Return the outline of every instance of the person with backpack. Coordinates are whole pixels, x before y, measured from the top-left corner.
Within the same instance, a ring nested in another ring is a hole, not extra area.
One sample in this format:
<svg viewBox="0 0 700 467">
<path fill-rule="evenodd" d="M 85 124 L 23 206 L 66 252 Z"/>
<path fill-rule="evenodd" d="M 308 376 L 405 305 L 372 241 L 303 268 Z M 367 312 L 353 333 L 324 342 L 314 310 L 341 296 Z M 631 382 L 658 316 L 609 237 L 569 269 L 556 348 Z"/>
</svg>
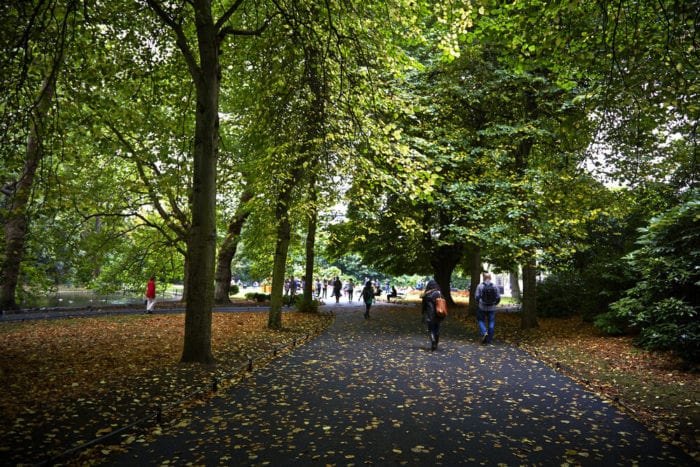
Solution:
<svg viewBox="0 0 700 467">
<path fill-rule="evenodd" d="M 364 315 L 365 319 L 369 319 L 370 315 L 370 309 L 375 297 L 375 291 L 371 281 L 369 279 L 362 290 L 361 295 L 366 307 L 366 311 Z"/>
<path fill-rule="evenodd" d="M 495 326 L 495 317 L 496 307 L 500 302 L 501 297 L 500 292 L 496 286 L 491 281 L 491 274 L 485 273 L 483 277 L 483 282 L 478 285 L 475 296 L 478 304 L 477 313 L 477 319 L 482 338 L 482 344 L 487 344 L 491 342 L 493 338 Z"/>
<path fill-rule="evenodd" d="M 436 298 L 442 297 L 441 291 L 438 284 L 435 280 L 431 280 L 427 283 L 425 292 L 422 295 L 422 320 L 427 325 L 431 343 L 431 350 L 433 351 L 437 349 L 440 335 L 440 324 L 444 318 L 440 316 L 436 313 Z"/>
</svg>

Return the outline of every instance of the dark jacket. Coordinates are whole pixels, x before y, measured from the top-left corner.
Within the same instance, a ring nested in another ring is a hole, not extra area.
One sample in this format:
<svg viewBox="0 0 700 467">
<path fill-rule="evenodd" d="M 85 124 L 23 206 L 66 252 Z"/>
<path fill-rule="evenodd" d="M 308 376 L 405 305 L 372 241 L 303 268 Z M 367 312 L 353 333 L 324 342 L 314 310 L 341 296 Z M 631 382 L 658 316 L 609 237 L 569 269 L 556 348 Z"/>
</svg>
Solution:
<svg viewBox="0 0 700 467">
<path fill-rule="evenodd" d="M 370 304 L 373 302 L 375 294 L 371 283 L 369 282 L 368 282 L 363 289 L 361 295 L 362 293 L 362 298 L 364 299 L 365 303 Z"/>
<path fill-rule="evenodd" d="M 440 321 L 445 318 L 437 316 L 435 309 L 435 299 L 442 296 L 438 283 L 431 279 L 427 284 L 425 293 L 422 296 L 422 311 L 423 323 L 429 324 L 436 321 Z"/>
<path fill-rule="evenodd" d="M 339 279 L 333 281 L 333 296 L 335 296 L 340 297 L 342 288 L 342 283 Z"/>
</svg>

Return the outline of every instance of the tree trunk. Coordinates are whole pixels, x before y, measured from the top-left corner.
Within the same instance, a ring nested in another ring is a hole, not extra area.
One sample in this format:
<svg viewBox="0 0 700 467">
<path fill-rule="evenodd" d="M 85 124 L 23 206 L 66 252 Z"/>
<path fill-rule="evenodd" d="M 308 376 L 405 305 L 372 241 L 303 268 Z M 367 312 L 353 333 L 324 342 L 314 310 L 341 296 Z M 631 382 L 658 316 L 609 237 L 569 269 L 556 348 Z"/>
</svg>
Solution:
<svg viewBox="0 0 700 467">
<path fill-rule="evenodd" d="M 183 255 L 184 261 L 183 282 L 182 296 L 181 296 L 180 300 L 183 304 L 187 302 L 187 285 L 189 281 L 189 264 L 188 266 L 189 260 L 186 251 Z"/>
<path fill-rule="evenodd" d="M 447 301 L 448 305 L 452 306 L 456 305 L 451 296 L 450 286 L 452 273 L 461 259 L 463 248 L 461 245 L 443 245 L 438 247 L 437 251 L 433 255 L 431 259 L 431 265 L 433 269 L 435 279 L 439 285 L 443 295 Z"/>
<path fill-rule="evenodd" d="M 537 268 L 535 259 L 533 258 L 528 261 L 523 267 L 523 299 L 521 315 L 521 329 L 529 329 L 538 328 L 538 324 L 536 312 L 537 308 L 536 285 Z"/>
<path fill-rule="evenodd" d="M 192 223 L 188 239 L 189 275 L 188 273 L 184 345 L 181 362 L 191 362 L 209 363 L 214 360 L 211 349 L 211 328 L 214 293 L 214 281 L 216 234 L 216 175 L 218 140 L 218 123 L 219 70 L 217 33 L 211 14 L 211 3 L 206 0 L 195 0 L 194 5 L 199 49 L 200 67 L 199 73 L 193 73 L 197 94 L 194 148 L 194 162 L 192 196 Z"/>
<path fill-rule="evenodd" d="M 55 64 L 51 73 L 44 81 L 39 99 L 32 113 L 23 171 L 16 184 L 7 204 L 7 214 L 5 220 L 5 248 L 4 261 L 2 265 L 2 284 L 0 288 L 0 311 L 17 309 L 16 296 L 16 291 L 19 281 L 20 266 L 24 255 L 24 250 L 29 221 L 27 213 L 29 201 L 37 168 L 43 156 L 42 140 L 44 131 L 44 120 L 50 108 L 51 102 L 55 94 L 55 85 L 60 62 Z"/>
<path fill-rule="evenodd" d="M 471 279 L 468 312 L 466 315 L 476 317 L 477 313 L 478 303 L 473 297 L 475 297 L 477 288 L 481 281 L 482 267 L 480 247 L 474 246 L 472 250 L 473 252 L 470 259 L 470 273 Z"/>
<path fill-rule="evenodd" d="M 246 203 L 251 200 L 253 196 L 252 192 L 245 190 L 241 194 L 236 213 L 229 223 L 227 234 L 219 250 L 217 265 L 215 276 L 215 303 L 222 304 L 230 303 L 229 290 L 232 277 L 231 264 L 236 252 L 238 243 L 243 226 L 250 213 Z"/>
<path fill-rule="evenodd" d="M 517 268 L 511 272 L 510 275 L 511 292 L 511 296 L 514 300 L 519 301 L 521 300 L 521 292 L 519 282 L 519 273 Z"/>
<path fill-rule="evenodd" d="M 530 329 L 538 327 L 536 312 L 536 276 L 537 272 L 536 253 L 534 249 L 525 253 L 525 263 L 523 267 L 523 299 L 521 315 L 521 329 Z M 535 141 L 531 135 L 519 141 L 516 153 L 516 170 L 525 178 L 527 169 L 527 162 Z M 530 90 L 525 90 L 523 97 L 523 107 L 527 118 L 537 119 L 537 107 L 534 93 Z M 519 234 L 526 239 L 531 236 L 533 231 L 532 224 L 529 216 L 520 216 L 519 225 Z M 522 192 L 522 187 L 519 187 L 518 199 L 526 201 L 531 194 Z"/>
<path fill-rule="evenodd" d="M 286 190 L 280 196 L 280 200 L 278 198 L 276 211 L 279 222 L 277 229 L 277 236 L 273 264 L 273 271 L 270 312 L 268 318 L 268 327 L 272 329 L 282 329 L 281 313 L 283 298 L 283 290 L 285 278 L 286 262 L 291 236 L 291 225 L 287 208 L 290 198 L 291 200 L 290 190 Z"/>
<path fill-rule="evenodd" d="M 306 258 L 305 273 L 306 279 L 303 293 L 304 301 L 310 303 L 313 299 L 312 289 L 314 284 L 313 277 L 315 258 L 315 243 L 318 215 L 317 199 L 316 195 L 315 178 L 313 174 L 310 178 L 310 190 L 309 211 L 308 228 L 306 240 Z"/>
<path fill-rule="evenodd" d="M 102 230 L 102 217 L 98 215 L 98 216 L 95 217 L 95 228 L 94 232 L 99 234 Z M 101 268 L 100 263 L 96 261 L 95 268 L 92 274 L 94 279 L 98 278 L 101 274 Z"/>
</svg>

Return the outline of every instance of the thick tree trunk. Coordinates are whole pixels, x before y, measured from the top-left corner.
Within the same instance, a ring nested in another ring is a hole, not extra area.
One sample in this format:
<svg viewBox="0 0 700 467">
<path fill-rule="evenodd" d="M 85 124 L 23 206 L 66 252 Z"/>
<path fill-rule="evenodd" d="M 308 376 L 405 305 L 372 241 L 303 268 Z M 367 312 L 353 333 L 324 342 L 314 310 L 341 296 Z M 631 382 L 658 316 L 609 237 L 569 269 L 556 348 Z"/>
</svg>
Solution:
<svg viewBox="0 0 700 467">
<path fill-rule="evenodd" d="M 523 298 L 521 316 L 521 327 L 524 329 L 530 329 L 538 327 L 536 312 L 536 277 L 537 271 L 536 254 L 533 250 L 526 252 L 526 262 L 523 266 Z M 516 168 L 523 177 L 526 175 L 527 164 L 534 142 L 533 137 L 528 137 L 521 140 L 518 144 L 516 152 Z M 523 107 L 527 118 L 537 118 L 537 107 L 534 93 L 530 90 L 526 90 L 523 95 Z M 532 235 L 533 229 L 529 216 L 525 215 L 520 217 L 519 226 L 519 232 L 522 237 L 527 238 Z M 517 195 L 520 200 L 527 200 L 530 194 L 521 192 Z"/>
<path fill-rule="evenodd" d="M 219 250 L 215 279 L 215 303 L 222 304 L 230 303 L 229 293 L 230 283 L 232 278 L 231 263 L 235 255 L 241 232 L 246 220 L 250 213 L 246 203 L 254 196 L 251 192 L 246 190 L 241 194 L 236 213 L 229 223 L 227 234 Z"/>
<path fill-rule="evenodd" d="M 200 73 L 193 73 L 197 94 L 195 129 L 193 183 L 192 192 L 192 221 L 188 241 L 189 274 L 188 274 L 184 345 L 181 362 L 190 362 L 211 363 L 213 359 L 211 348 L 211 328 L 214 293 L 214 282 L 216 235 L 216 175 L 218 140 L 218 108 L 219 82 L 218 41 L 217 33 L 211 14 L 211 4 L 206 0 L 196 0 L 194 7 L 196 20 L 200 62 Z"/>
<path fill-rule="evenodd" d="M 535 259 L 531 259 L 523 267 L 523 299 L 521 315 L 521 329 L 531 329 L 539 327 L 536 314 L 537 308 L 536 283 L 537 268 Z"/>
<path fill-rule="evenodd" d="M 5 250 L 1 273 L 2 281 L 0 288 L 0 311 L 18 309 L 16 301 L 16 291 L 19 281 L 20 266 L 24 255 L 24 251 L 29 222 L 27 214 L 28 206 L 36 171 L 43 156 L 42 141 L 44 129 L 43 122 L 50 108 L 51 102 L 55 94 L 55 85 L 57 72 L 58 62 L 54 71 L 45 79 L 38 102 L 33 110 L 25 155 L 25 163 L 21 176 L 14 186 L 7 204 L 7 214 L 5 218 Z"/>
<path fill-rule="evenodd" d="M 454 306 L 455 302 L 451 296 L 450 286 L 452 273 L 461 259 L 463 248 L 461 245 L 445 245 L 438 247 L 431 260 L 431 265 L 433 269 L 435 279 L 438 283 L 445 298 L 449 306 Z"/>
</svg>

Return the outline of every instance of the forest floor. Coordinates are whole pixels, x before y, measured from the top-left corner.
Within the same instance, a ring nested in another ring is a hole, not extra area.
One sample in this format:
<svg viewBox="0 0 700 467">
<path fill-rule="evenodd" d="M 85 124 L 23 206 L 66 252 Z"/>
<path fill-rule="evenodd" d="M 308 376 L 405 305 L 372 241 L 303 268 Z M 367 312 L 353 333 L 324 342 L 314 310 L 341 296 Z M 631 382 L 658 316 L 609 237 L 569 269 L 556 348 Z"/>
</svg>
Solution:
<svg viewBox="0 0 700 467">
<path fill-rule="evenodd" d="M 218 380 L 224 380 L 254 359 L 280 351 L 283 346 L 312 337 L 326 328 L 333 319 L 328 313 L 310 314 L 285 311 L 282 320 L 285 328 L 279 332 L 267 329 L 268 313 L 262 312 L 214 313 L 212 328 L 212 351 L 218 363 L 207 366 L 179 363 L 183 341 L 184 314 L 122 314 L 72 319 L 26 321 L 0 324 L 0 389 L 4 395 L 0 400 L 0 464 L 38 463 L 100 437 L 107 436 L 162 407 L 185 411 L 189 397 Z M 521 331 L 518 313 L 498 313 L 496 327 L 496 338 L 519 347 L 570 376 L 601 396 L 613 401 L 664 439 L 680 446 L 699 461 L 698 442 L 700 415 L 700 375 L 684 368 L 683 363 L 669 354 L 648 352 L 635 348 L 631 338 L 605 336 L 579 318 L 540 319 L 538 330 Z M 456 314 L 469 330 L 476 324 Z"/>
</svg>

